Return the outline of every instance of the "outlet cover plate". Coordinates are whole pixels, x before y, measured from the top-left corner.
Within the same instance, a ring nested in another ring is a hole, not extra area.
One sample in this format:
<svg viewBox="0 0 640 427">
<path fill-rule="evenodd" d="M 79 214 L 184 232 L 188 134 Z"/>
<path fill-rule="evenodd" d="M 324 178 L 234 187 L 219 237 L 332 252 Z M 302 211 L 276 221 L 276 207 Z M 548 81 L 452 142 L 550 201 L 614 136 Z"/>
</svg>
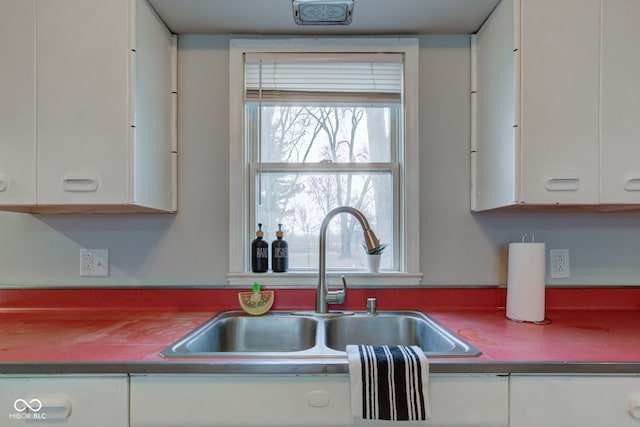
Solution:
<svg viewBox="0 0 640 427">
<path fill-rule="evenodd" d="M 108 249 L 80 249 L 80 277 L 107 277 L 109 274 L 109 258 Z"/>
<path fill-rule="evenodd" d="M 570 268 L 569 253 L 569 249 L 550 249 L 550 262 L 551 278 L 567 278 L 571 277 Z"/>
</svg>

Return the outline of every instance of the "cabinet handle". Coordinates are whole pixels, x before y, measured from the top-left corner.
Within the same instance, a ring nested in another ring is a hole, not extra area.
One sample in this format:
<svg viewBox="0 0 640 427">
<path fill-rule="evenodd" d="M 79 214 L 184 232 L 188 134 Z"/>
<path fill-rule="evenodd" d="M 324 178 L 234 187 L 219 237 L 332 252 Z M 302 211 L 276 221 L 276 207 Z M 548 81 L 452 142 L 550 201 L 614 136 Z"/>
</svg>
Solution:
<svg viewBox="0 0 640 427">
<path fill-rule="evenodd" d="M 640 177 L 627 177 L 624 184 L 624 190 L 629 191 L 640 191 Z"/>
<path fill-rule="evenodd" d="M 577 191 L 579 188 L 579 178 L 575 177 L 568 177 L 566 178 L 548 178 L 545 180 L 544 187 L 547 191 Z"/>
<path fill-rule="evenodd" d="M 88 177 L 67 177 L 63 179 L 63 185 L 64 191 L 71 192 L 94 192 L 98 190 L 99 186 L 99 181 L 97 176 L 90 176 Z"/>
<path fill-rule="evenodd" d="M 318 390 L 314 391 L 307 392 L 307 402 L 309 406 L 319 408 L 328 406 L 330 401 L 330 396 L 328 392 L 323 390 Z"/>
<path fill-rule="evenodd" d="M 636 419 L 640 419 L 640 394 L 636 393 L 630 395 L 628 401 L 628 411 L 632 418 Z"/>
<path fill-rule="evenodd" d="M 28 418 L 24 419 L 31 419 L 35 421 L 41 420 L 62 419 L 70 418 L 72 407 L 72 402 L 67 396 L 62 397 L 31 397 L 23 399 L 22 398 L 14 400 L 14 408 L 18 414 L 28 414 Z"/>
<path fill-rule="evenodd" d="M 8 186 L 8 181 L 9 183 L 8 177 L 4 175 L 0 175 L 0 192 L 3 192 L 7 190 Z"/>
</svg>

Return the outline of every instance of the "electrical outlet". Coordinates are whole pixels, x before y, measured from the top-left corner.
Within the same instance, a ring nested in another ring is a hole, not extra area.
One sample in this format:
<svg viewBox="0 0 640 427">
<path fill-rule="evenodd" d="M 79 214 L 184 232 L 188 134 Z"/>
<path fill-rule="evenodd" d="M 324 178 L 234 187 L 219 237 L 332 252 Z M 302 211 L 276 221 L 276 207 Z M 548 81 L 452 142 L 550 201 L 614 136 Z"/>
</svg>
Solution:
<svg viewBox="0 0 640 427">
<path fill-rule="evenodd" d="M 567 278 L 571 277 L 570 271 L 569 250 L 567 249 L 550 249 L 550 256 L 551 278 Z"/>
<path fill-rule="evenodd" d="M 80 277 L 107 277 L 109 273 L 108 249 L 80 249 Z"/>
</svg>

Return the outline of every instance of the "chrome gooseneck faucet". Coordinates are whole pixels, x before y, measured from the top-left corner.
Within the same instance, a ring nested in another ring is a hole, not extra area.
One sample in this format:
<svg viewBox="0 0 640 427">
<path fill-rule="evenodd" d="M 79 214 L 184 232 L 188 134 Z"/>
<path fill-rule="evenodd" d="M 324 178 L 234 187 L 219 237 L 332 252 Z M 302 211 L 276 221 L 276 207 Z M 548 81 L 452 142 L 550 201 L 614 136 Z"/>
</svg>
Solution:
<svg viewBox="0 0 640 427">
<path fill-rule="evenodd" d="M 377 238 L 371 229 L 365 216 L 358 210 L 352 207 L 343 206 L 334 209 L 329 212 L 324 219 L 321 225 L 319 247 L 319 280 L 316 292 L 316 313 L 323 314 L 328 313 L 328 304 L 338 304 L 343 303 L 346 295 L 347 287 L 346 280 L 342 276 L 342 288 L 334 291 L 330 291 L 326 283 L 326 234 L 329 223 L 334 216 L 340 213 L 348 213 L 353 215 L 360 223 L 364 233 L 364 241 L 368 250 L 375 250 L 380 246 Z"/>
</svg>

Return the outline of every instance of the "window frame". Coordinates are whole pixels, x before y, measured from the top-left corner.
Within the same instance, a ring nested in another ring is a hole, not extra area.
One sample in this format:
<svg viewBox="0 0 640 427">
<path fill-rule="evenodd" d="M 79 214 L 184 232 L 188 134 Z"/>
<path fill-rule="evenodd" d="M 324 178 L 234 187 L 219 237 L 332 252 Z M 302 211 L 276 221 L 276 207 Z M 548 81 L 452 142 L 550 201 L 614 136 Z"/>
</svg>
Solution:
<svg viewBox="0 0 640 427">
<path fill-rule="evenodd" d="M 229 271 L 226 278 L 231 285 L 247 286 L 258 280 L 262 285 L 282 287 L 317 284 L 317 271 L 278 273 L 253 273 L 246 270 L 250 249 L 250 243 L 255 237 L 252 231 L 246 228 L 254 216 L 251 211 L 250 147 L 245 147 L 244 134 L 245 130 L 244 117 L 245 113 L 244 96 L 244 63 L 243 58 L 245 53 L 346 52 L 370 53 L 389 52 L 404 54 L 404 145 L 398 152 L 400 191 L 393 197 L 399 199 L 398 213 L 401 219 L 396 240 L 401 247 L 401 255 L 394 262 L 399 270 L 379 273 L 347 272 L 350 286 L 363 286 L 418 285 L 422 278 L 420 270 L 419 203 L 418 66 L 418 40 L 414 38 L 285 38 L 281 39 L 230 39 L 229 50 L 230 156 L 229 181 Z M 335 271 L 327 272 L 327 278 L 337 277 L 342 273 Z"/>
</svg>

